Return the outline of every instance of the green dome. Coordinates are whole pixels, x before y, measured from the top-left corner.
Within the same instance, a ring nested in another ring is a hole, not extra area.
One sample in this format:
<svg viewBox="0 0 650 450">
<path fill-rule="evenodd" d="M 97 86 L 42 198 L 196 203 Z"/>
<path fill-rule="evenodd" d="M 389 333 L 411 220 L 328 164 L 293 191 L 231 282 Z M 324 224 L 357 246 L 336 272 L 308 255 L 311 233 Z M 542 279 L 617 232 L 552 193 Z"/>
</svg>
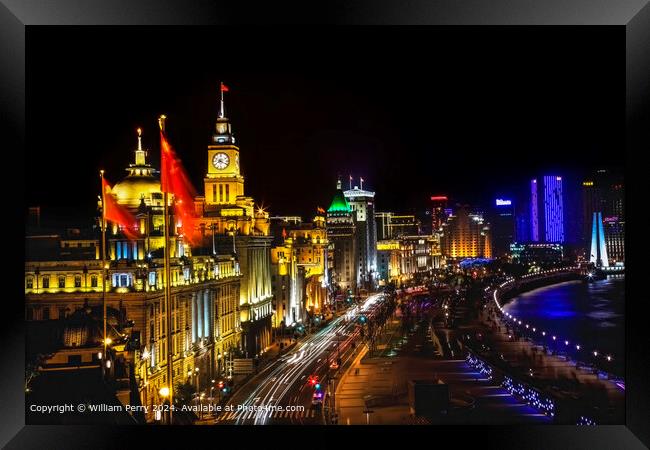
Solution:
<svg viewBox="0 0 650 450">
<path fill-rule="evenodd" d="M 347 213 L 351 211 L 350 207 L 341 189 L 337 189 L 337 190 L 330 206 L 327 212 L 330 213 L 336 213 L 343 212 Z"/>
</svg>

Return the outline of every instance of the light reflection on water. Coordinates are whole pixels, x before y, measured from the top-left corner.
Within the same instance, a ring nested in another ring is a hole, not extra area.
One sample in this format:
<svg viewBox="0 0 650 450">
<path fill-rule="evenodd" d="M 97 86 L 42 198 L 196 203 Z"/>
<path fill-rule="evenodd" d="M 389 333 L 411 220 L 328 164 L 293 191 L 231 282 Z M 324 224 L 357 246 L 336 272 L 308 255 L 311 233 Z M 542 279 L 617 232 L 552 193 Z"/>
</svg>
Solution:
<svg viewBox="0 0 650 450">
<path fill-rule="evenodd" d="M 520 295 L 505 305 L 505 310 L 517 317 L 529 322 L 550 334 L 555 334 L 569 340 L 573 345 L 579 344 L 587 351 L 596 350 L 616 355 L 619 362 L 623 364 L 624 338 L 624 275 L 618 275 L 590 283 L 579 281 L 572 281 L 542 288 Z"/>
</svg>

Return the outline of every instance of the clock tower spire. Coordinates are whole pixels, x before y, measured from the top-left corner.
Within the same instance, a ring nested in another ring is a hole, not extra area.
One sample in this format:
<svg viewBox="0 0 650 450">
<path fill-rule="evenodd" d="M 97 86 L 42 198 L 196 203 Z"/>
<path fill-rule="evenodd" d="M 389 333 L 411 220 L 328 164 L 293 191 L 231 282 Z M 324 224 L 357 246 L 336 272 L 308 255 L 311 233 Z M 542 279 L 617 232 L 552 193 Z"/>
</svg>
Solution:
<svg viewBox="0 0 650 450">
<path fill-rule="evenodd" d="M 235 144 L 235 138 L 232 132 L 229 120 L 225 115 L 224 92 L 228 92 L 229 88 L 221 82 L 220 87 L 220 107 L 216 124 L 216 129 L 208 148 L 208 170 L 204 180 L 205 196 L 206 205 L 235 205 L 237 196 L 244 196 L 244 177 L 240 174 L 239 157 L 239 149 Z"/>
</svg>

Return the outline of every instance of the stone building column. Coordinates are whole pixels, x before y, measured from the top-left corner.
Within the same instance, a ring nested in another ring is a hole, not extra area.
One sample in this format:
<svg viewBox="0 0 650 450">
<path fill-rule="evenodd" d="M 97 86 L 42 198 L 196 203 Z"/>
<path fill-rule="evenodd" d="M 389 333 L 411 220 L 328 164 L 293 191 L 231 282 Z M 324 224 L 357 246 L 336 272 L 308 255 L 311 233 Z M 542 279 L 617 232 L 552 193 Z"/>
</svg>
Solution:
<svg viewBox="0 0 650 450">
<path fill-rule="evenodd" d="M 197 304 L 196 293 L 191 293 L 191 321 L 192 339 L 192 343 L 197 342 L 198 332 L 197 328 L 198 324 L 197 309 Z"/>
</svg>

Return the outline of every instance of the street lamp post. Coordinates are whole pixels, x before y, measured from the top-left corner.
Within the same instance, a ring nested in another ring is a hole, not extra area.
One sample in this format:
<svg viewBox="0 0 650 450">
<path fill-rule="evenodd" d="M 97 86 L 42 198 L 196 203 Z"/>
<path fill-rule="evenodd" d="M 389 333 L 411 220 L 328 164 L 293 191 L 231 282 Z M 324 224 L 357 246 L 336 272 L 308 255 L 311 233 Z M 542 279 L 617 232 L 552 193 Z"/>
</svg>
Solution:
<svg viewBox="0 0 650 450">
<path fill-rule="evenodd" d="M 169 397 L 170 391 L 168 387 L 164 386 L 159 390 L 159 394 L 163 399 L 163 406 L 166 405 L 168 397 Z M 165 423 L 169 422 L 168 417 L 168 411 L 165 409 L 163 409 L 163 422 Z M 171 409 L 171 404 L 170 407 Z"/>
</svg>

